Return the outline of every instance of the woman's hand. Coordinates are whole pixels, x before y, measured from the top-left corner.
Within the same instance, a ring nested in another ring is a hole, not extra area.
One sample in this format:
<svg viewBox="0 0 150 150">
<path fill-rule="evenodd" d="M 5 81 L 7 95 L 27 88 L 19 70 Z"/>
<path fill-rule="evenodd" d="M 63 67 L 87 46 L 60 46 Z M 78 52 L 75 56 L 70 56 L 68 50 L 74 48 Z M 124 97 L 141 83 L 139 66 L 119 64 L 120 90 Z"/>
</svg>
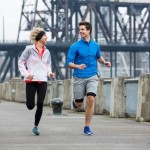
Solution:
<svg viewBox="0 0 150 150">
<path fill-rule="evenodd" d="M 49 77 L 50 75 L 50 78 L 55 78 L 55 73 L 50 73 Z"/>
<path fill-rule="evenodd" d="M 32 80 L 34 75 L 30 75 L 26 78 L 31 81 Z"/>
</svg>

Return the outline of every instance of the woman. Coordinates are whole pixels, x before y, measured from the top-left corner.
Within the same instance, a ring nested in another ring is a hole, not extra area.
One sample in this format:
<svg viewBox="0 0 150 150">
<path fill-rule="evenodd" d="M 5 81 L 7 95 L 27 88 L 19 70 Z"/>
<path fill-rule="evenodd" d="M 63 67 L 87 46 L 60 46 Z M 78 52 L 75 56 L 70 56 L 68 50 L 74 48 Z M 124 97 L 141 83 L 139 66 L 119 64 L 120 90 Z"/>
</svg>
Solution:
<svg viewBox="0 0 150 150">
<path fill-rule="evenodd" d="M 35 95 L 37 91 L 37 107 L 35 115 L 34 129 L 33 127 L 32 133 L 35 135 L 39 135 L 40 133 L 38 129 L 38 126 L 42 115 L 43 109 L 43 104 L 46 93 L 47 87 L 47 77 L 55 78 L 55 74 L 51 72 L 51 56 L 49 51 L 45 46 L 45 45 L 47 41 L 47 36 L 43 29 L 43 28 L 38 27 L 34 27 L 30 34 L 30 39 L 33 43 L 33 45 L 28 45 L 22 53 L 19 59 L 18 64 L 19 69 L 22 76 L 24 76 L 24 80 L 26 83 L 26 104 L 28 109 L 31 110 L 34 108 L 35 104 Z"/>
</svg>

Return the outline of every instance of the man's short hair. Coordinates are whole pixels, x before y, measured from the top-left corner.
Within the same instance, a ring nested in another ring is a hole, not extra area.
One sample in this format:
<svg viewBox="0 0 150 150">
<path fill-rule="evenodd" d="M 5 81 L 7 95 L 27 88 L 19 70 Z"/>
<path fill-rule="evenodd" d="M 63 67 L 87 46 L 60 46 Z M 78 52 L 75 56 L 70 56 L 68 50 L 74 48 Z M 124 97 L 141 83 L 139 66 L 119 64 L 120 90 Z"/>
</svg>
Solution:
<svg viewBox="0 0 150 150">
<path fill-rule="evenodd" d="M 79 21 L 79 26 L 84 25 L 88 31 L 89 29 L 90 31 L 90 35 L 92 31 L 92 26 L 90 22 L 85 21 L 81 21 L 80 23 Z"/>
</svg>

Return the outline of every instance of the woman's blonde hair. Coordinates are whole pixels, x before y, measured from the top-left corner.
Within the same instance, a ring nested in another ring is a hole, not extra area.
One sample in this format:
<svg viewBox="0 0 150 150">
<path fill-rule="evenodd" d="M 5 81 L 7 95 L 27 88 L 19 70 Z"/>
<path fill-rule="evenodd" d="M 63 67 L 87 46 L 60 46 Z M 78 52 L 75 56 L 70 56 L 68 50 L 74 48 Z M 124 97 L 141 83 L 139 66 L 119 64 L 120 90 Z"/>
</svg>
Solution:
<svg viewBox="0 0 150 150">
<path fill-rule="evenodd" d="M 37 42 L 36 39 L 37 35 L 42 31 L 44 31 L 44 29 L 40 27 L 34 27 L 31 31 L 30 35 L 30 39 L 32 43 L 36 43 Z"/>
</svg>

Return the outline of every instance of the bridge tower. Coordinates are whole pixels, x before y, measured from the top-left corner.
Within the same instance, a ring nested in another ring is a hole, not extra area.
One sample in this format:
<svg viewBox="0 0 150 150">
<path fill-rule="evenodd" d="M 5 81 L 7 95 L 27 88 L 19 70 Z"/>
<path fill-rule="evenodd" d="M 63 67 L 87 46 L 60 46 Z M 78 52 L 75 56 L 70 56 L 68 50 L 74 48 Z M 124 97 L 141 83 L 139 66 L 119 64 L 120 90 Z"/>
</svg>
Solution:
<svg viewBox="0 0 150 150">
<path fill-rule="evenodd" d="M 4 51 L 3 56 L 1 56 L 2 65 L 0 69 L 0 82 L 2 82 L 6 79 L 14 77 L 19 75 L 19 72 L 17 66 L 18 57 L 24 48 L 29 42 L 29 34 L 31 30 L 34 26 L 38 26 L 43 27 L 47 34 L 49 38 L 48 39 L 47 47 L 50 51 L 52 56 L 52 63 L 54 70 L 53 70 L 56 74 L 58 79 L 62 79 L 69 78 L 71 73 L 65 66 L 66 55 L 69 47 L 74 41 L 78 40 L 78 23 L 82 20 L 90 21 L 93 27 L 92 38 L 100 44 L 104 55 L 111 61 L 112 65 L 111 69 L 105 73 L 104 77 L 114 77 L 118 75 L 130 76 L 137 77 L 143 73 L 147 73 L 150 72 L 150 5 L 149 0 L 141 0 L 143 1 L 135 0 L 23 0 L 17 39 L 18 44 L 1 44 L 1 49 L 0 51 Z M 102 66 L 99 66 L 103 74 L 105 71 Z M 23 44 L 22 39 L 26 39 Z M 105 75 L 108 73 L 108 76 Z"/>
<path fill-rule="evenodd" d="M 19 41 L 23 32 L 29 31 L 35 26 L 40 26 L 44 28 L 48 33 L 51 41 L 59 42 L 61 43 L 72 42 L 78 39 L 78 22 L 82 20 L 86 20 L 91 22 L 93 26 L 93 30 L 92 37 L 98 42 L 104 43 L 106 44 L 111 43 L 128 44 L 135 43 L 133 44 L 140 43 L 150 43 L 150 3 L 144 3 L 144 0 L 142 1 L 143 3 L 136 2 L 136 0 L 130 0 L 130 2 L 126 0 L 74 0 L 76 1 L 68 0 L 23 0 L 22 8 L 19 27 L 17 41 Z"/>
</svg>

